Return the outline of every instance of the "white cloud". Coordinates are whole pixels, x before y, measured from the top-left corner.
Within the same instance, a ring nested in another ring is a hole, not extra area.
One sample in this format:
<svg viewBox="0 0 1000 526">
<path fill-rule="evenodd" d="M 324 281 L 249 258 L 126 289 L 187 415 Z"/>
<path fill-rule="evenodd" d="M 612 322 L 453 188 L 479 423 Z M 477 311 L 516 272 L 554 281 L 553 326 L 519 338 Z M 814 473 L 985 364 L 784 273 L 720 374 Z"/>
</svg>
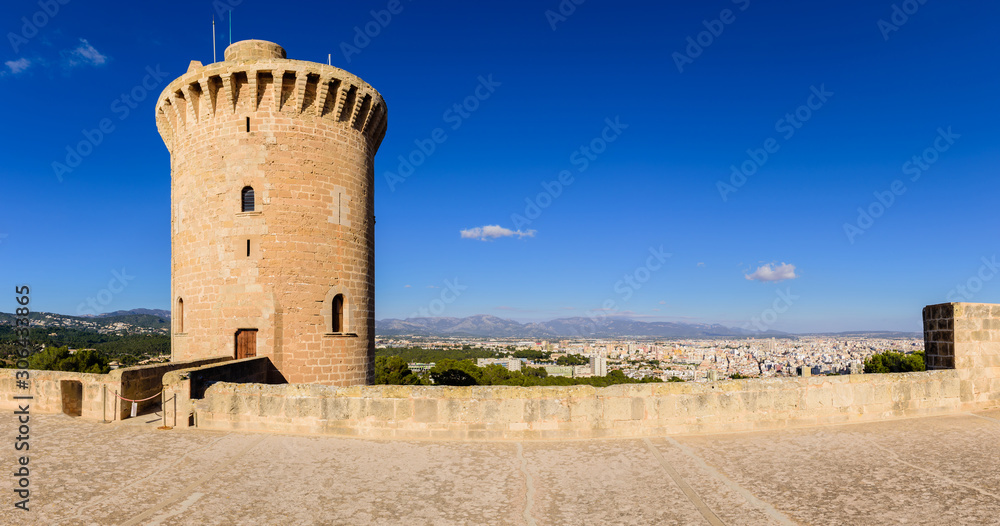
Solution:
<svg viewBox="0 0 1000 526">
<path fill-rule="evenodd" d="M 516 230 L 516 231 L 496 225 L 486 225 L 488 226 L 476 227 L 459 231 L 462 239 L 478 239 L 484 241 L 505 237 L 512 237 L 516 236 L 519 238 L 530 237 L 534 237 L 536 230 L 530 230 L 526 231 Z"/>
<path fill-rule="evenodd" d="M 7 61 L 4 63 L 9 69 L 11 73 L 16 74 L 20 73 L 26 70 L 31 65 L 31 61 L 23 57 L 19 59 L 11 61 Z"/>
<path fill-rule="evenodd" d="M 98 66 L 107 63 L 107 57 L 102 54 L 85 39 L 80 38 L 80 45 L 66 53 L 66 58 L 68 66 L 89 65 L 93 65 Z"/>
<path fill-rule="evenodd" d="M 697 262 L 697 267 L 705 267 L 705 263 L 703 262 L 699 262 L 698 264 Z"/>
<path fill-rule="evenodd" d="M 799 277 L 795 272 L 796 268 L 795 265 L 783 263 L 779 265 L 772 263 L 758 267 L 753 273 L 744 275 L 747 280 L 754 280 L 766 282 L 772 282 L 793 279 Z"/>
</svg>

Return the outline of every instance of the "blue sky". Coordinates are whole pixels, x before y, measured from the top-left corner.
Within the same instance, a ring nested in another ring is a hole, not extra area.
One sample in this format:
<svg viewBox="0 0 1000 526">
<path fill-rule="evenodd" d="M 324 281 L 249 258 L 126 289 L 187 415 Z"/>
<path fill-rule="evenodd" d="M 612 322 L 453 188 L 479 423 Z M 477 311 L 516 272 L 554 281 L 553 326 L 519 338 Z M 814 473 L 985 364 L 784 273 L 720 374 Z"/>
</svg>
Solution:
<svg viewBox="0 0 1000 526">
<path fill-rule="evenodd" d="M 496 315 L 525 321 L 602 313 L 639 319 L 748 325 L 788 331 L 919 330 L 922 306 L 947 301 L 1000 302 L 996 218 L 1000 65 L 999 3 L 943 0 L 808 2 L 751 0 L 653 3 L 620 1 L 462 2 L 379 1 L 286 3 L 280 11 L 260 0 L 175 1 L 168 10 L 145 2 L 52 2 L 47 12 L 35 1 L 9 1 L 0 8 L 0 88 L 7 102 L 0 134 L 4 204 L 0 209 L 0 285 L 11 294 L 0 311 L 12 312 L 14 285 L 30 284 L 34 309 L 68 313 L 169 307 L 169 155 L 154 127 L 154 97 L 193 60 L 212 61 L 211 16 L 233 5 L 233 40 L 256 38 L 278 42 L 294 59 L 334 62 L 380 90 L 389 108 L 389 130 L 376 159 L 376 317 Z M 52 168 L 87 136 L 96 143 L 70 172 Z M 230 35 L 221 19 L 217 36 L 220 58 Z M 400 179 L 400 157 L 417 160 L 410 175 Z M 417 153 L 440 127 L 432 154 Z M 114 129 L 95 136 L 104 118 Z"/>
</svg>

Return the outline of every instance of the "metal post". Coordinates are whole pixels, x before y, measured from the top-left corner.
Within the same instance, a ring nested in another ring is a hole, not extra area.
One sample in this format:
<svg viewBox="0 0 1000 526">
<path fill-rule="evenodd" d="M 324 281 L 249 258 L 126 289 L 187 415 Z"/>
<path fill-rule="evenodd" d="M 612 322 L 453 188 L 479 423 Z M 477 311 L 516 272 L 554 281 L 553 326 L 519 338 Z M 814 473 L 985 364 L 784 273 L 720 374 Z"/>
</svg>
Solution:
<svg viewBox="0 0 1000 526">
<path fill-rule="evenodd" d="M 167 421 L 166 414 L 167 406 L 165 398 L 165 388 L 161 385 L 161 410 L 163 414 L 163 425 L 157 429 L 164 430 L 168 430 L 173 428 L 167 425 Z"/>
<path fill-rule="evenodd" d="M 102 423 L 108 423 L 106 416 L 106 384 L 102 384 L 102 398 L 101 396 L 102 404 Z"/>
</svg>

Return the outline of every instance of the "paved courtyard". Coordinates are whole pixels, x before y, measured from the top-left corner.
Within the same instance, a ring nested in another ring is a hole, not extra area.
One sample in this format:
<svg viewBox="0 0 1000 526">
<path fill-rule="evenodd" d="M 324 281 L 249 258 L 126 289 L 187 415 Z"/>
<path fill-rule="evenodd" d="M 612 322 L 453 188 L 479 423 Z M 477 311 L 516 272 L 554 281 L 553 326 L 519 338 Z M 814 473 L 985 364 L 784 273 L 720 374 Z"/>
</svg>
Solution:
<svg viewBox="0 0 1000 526">
<path fill-rule="evenodd" d="M 31 415 L 31 498 L 28 512 L 15 509 L 12 491 L 5 489 L 0 524 L 127 525 L 298 525 L 315 524 L 496 525 L 841 524 L 1000 524 L 1000 410 L 921 419 L 758 433 L 620 440 L 470 443 L 368 440 L 269 434 L 220 433 L 195 430 L 157 430 L 154 415 L 104 425 L 59 415 Z M 0 458 L 11 489 L 16 423 L 11 410 L 0 415 L 8 450 Z"/>
</svg>

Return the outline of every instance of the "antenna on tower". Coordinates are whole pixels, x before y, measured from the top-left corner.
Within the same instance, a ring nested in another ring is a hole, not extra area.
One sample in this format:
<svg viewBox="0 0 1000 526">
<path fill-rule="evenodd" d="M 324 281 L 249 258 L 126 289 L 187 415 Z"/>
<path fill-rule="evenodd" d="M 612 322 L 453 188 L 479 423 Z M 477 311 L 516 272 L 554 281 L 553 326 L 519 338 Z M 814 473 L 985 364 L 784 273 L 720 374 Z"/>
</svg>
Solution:
<svg viewBox="0 0 1000 526">
<path fill-rule="evenodd" d="M 230 9 L 229 12 L 229 45 L 232 45 L 232 9 Z"/>
<path fill-rule="evenodd" d="M 332 65 L 332 54 L 328 54 L 328 65 Z"/>
<path fill-rule="evenodd" d="M 215 22 L 214 17 L 213 15 L 212 27 L 212 31 L 213 53 L 213 63 L 217 62 L 216 43 Z"/>
</svg>

